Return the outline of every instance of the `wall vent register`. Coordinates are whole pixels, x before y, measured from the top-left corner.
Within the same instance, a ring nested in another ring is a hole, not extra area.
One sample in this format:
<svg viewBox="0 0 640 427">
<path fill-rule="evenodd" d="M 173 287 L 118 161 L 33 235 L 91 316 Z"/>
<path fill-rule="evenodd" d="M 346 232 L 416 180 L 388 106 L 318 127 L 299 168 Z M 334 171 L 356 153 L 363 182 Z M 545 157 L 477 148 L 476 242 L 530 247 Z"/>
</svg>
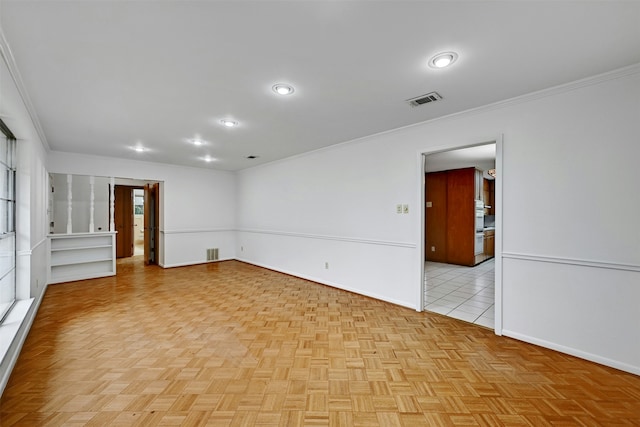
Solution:
<svg viewBox="0 0 640 427">
<path fill-rule="evenodd" d="M 219 260 L 219 248 L 210 248 L 206 250 L 207 260 L 208 261 L 215 261 Z"/>
</svg>

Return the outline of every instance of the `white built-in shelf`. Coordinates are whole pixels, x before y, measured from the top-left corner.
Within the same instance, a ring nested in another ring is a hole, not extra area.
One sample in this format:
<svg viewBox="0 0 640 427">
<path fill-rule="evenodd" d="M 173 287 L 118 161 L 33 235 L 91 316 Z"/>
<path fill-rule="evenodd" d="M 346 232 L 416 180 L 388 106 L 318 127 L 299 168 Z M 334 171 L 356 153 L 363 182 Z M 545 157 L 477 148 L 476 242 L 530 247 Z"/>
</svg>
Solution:
<svg viewBox="0 0 640 427">
<path fill-rule="evenodd" d="M 82 247 L 82 249 L 87 249 L 106 248 L 111 248 L 111 245 L 100 245 L 96 246 L 92 246 Z M 51 249 L 51 252 L 68 251 L 78 250 L 77 249 L 79 248 L 75 248 L 71 247 L 72 248 L 63 248 Z"/>
<path fill-rule="evenodd" d="M 57 283 L 115 275 L 115 232 L 100 232 L 92 233 L 52 234 L 48 236 L 49 250 L 49 283 Z"/>
</svg>

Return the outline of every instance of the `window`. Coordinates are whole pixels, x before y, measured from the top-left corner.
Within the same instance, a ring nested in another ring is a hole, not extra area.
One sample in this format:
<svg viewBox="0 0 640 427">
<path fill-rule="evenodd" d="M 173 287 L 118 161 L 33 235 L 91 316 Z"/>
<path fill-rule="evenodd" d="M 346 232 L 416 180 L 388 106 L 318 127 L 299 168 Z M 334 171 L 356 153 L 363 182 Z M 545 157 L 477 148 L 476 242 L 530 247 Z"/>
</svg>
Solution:
<svg viewBox="0 0 640 427">
<path fill-rule="evenodd" d="M 16 295 L 16 258 L 15 249 L 16 245 L 15 212 L 15 137 L 0 119 L 0 128 L 2 135 L 0 142 L 0 320 L 7 314 L 15 301 Z"/>
</svg>

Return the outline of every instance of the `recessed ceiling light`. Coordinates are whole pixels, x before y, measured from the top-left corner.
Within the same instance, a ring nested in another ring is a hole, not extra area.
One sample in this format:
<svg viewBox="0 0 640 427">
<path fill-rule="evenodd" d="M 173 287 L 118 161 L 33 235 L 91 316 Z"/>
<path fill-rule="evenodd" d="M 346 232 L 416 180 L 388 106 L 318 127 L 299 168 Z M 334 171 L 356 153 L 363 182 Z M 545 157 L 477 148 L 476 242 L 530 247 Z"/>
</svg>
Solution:
<svg viewBox="0 0 640 427">
<path fill-rule="evenodd" d="M 201 146 L 208 145 L 209 143 L 203 139 L 201 137 L 199 134 L 195 134 L 195 136 L 191 138 L 183 138 L 182 141 L 188 144 L 196 146 Z"/>
<path fill-rule="evenodd" d="M 282 83 L 278 83 L 280 84 L 275 84 L 272 88 L 272 90 L 276 93 L 280 95 L 289 95 L 293 93 L 294 92 L 294 88 L 290 85 Z"/>
<path fill-rule="evenodd" d="M 133 149 L 133 150 L 137 152 L 141 153 L 147 150 L 144 147 L 140 146 L 136 146 L 131 148 Z"/>
<path fill-rule="evenodd" d="M 237 126 L 238 123 L 235 121 L 224 119 L 220 121 L 224 126 L 229 127 L 233 127 Z"/>
<path fill-rule="evenodd" d="M 215 160 L 215 159 L 208 155 L 207 155 L 202 159 L 206 162 L 210 162 L 214 160 Z"/>
<path fill-rule="evenodd" d="M 458 54 L 454 52 L 443 52 L 445 53 L 440 53 L 432 57 L 429 62 L 429 66 L 433 68 L 444 68 L 453 64 L 458 58 Z"/>
</svg>

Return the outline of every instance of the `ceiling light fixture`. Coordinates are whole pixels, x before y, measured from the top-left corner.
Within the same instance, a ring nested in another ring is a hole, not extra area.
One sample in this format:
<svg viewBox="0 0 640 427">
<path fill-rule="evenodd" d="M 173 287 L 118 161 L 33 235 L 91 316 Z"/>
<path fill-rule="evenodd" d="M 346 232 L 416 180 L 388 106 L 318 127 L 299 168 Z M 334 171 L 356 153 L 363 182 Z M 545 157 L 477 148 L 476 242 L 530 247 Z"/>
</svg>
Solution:
<svg viewBox="0 0 640 427">
<path fill-rule="evenodd" d="M 203 145 L 203 141 L 199 139 L 195 138 L 197 139 L 193 139 L 192 142 L 194 145 L 199 146 Z"/>
<path fill-rule="evenodd" d="M 235 121 L 224 119 L 220 121 L 224 126 L 229 127 L 233 127 L 237 126 L 238 123 Z"/>
<path fill-rule="evenodd" d="M 134 149 L 132 150 L 134 150 L 139 153 L 141 153 L 147 150 L 144 147 L 140 146 L 136 146 L 132 148 Z"/>
<path fill-rule="evenodd" d="M 293 93 L 294 92 L 294 88 L 290 85 L 282 83 L 278 83 L 280 84 L 275 84 L 272 88 L 272 90 L 276 93 L 280 95 L 289 95 Z"/>
<path fill-rule="evenodd" d="M 429 62 L 429 66 L 433 68 L 444 68 L 453 64 L 458 59 L 458 54 L 454 52 L 443 52 L 445 53 L 440 53 L 432 57 Z"/>
<path fill-rule="evenodd" d="M 207 155 L 202 159 L 206 162 L 210 162 L 214 160 L 211 156 Z"/>
</svg>

